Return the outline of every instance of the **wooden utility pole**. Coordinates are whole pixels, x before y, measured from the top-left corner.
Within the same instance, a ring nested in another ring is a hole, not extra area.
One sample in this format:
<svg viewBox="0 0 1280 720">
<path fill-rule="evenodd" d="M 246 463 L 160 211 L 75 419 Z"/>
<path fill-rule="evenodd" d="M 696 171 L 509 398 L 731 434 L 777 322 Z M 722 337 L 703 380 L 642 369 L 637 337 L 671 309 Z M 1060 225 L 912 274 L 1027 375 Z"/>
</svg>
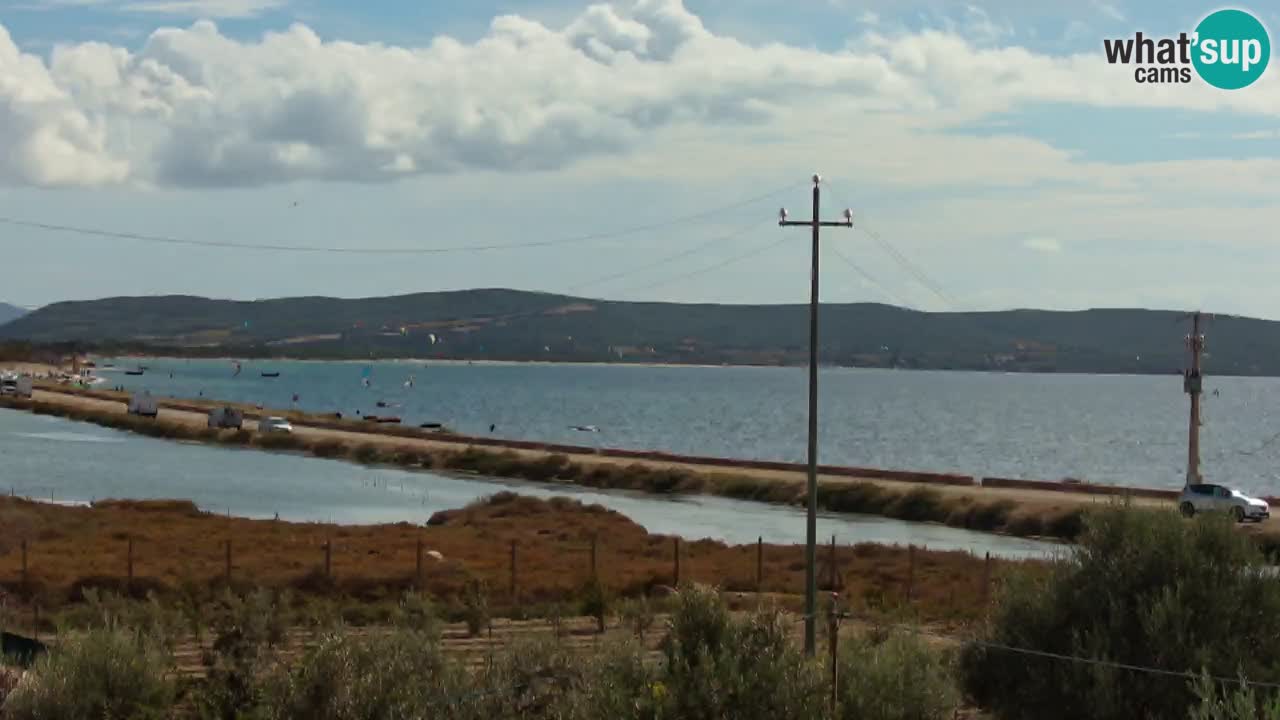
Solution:
<svg viewBox="0 0 1280 720">
<path fill-rule="evenodd" d="M 1188 454 L 1186 480 L 1186 486 L 1201 483 L 1199 440 L 1200 416 L 1200 397 L 1202 390 L 1202 381 L 1201 362 L 1205 339 L 1201 331 L 1202 312 L 1197 311 L 1191 314 L 1192 324 L 1192 332 L 1184 338 L 1191 355 L 1191 367 L 1184 372 L 1184 390 L 1190 397 L 1190 409 L 1188 435 Z"/>
<path fill-rule="evenodd" d="M 806 554 L 805 603 L 805 654 L 812 658 L 816 651 L 816 524 L 817 502 L 817 436 L 818 332 L 820 231 L 822 226 L 852 227 L 852 212 L 846 208 L 843 221 L 820 221 L 820 176 L 815 174 L 812 179 L 814 184 L 812 195 L 812 219 L 803 221 L 789 221 L 784 207 L 780 212 L 779 226 L 804 226 L 812 228 L 810 314 L 808 412 Z"/>
</svg>

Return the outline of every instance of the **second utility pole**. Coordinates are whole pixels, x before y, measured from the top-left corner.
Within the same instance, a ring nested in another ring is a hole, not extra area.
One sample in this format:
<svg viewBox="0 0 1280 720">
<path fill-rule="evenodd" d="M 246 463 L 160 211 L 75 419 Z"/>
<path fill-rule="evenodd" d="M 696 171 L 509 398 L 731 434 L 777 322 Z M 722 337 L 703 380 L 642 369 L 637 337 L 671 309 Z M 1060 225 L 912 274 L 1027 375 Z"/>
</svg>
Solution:
<svg viewBox="0 0 1280 720">
<path fill-rule="evenodd" d="M 1201 480 L 1200 469 L 1199 437 L 1200 419 L 1200 396 L 1202 389 L 1201 357 L 1206 339 L 1201 332 L 1201 313 L 1197 311 L 1191 315 L 1192 321 L 1192 332 L 1185 338 L 1191 354 L 1191 368 L 1186 371 L 1184 378 L 1184 391 L 1190 395 L 1190 410 L 1188 444 L 1188 457 L 1186 485 L 1199 484 Z"/>
<path fill-rule="evenodd" d="M 816 651 L 815 617 L 816 613 L 816 521 L 817 499 L 817 436 L 818 330 L 820 232 L 822 226 L 852 227 L 852 212 L 846 208 L 843 221 L 820 221 L 820 176 L 815 173 L 813 177 L 812 208 L 812 219 L 805 221 L 788 221 L 785 208 L 780 211 L 779 226 L 808 226 L 812 228 L 809 371 L 807 473 L 807 505 L 805 599 L 805 654 L 812 658 Z"/>
</svg>

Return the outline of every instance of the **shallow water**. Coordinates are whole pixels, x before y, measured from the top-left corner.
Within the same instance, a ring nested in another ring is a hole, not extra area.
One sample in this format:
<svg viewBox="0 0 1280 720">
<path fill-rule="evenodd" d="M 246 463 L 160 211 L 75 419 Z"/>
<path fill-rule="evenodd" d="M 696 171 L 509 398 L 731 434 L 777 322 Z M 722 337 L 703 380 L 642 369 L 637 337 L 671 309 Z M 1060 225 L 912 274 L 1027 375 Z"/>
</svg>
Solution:
<svg viewBox="0 0 1280 720">
<path fill-rule="evenodd" d="M 3 491 L 62 503 L 107 498 L 155 499 L 188 498 L 205 510 L 258 518 L 279 517 L 288 520 L 365 524 L 399 522 L 423 523 L 436 511 L 459 507 L 503 489 L 538 497 L 567 496 L 617 510 L 652 531 L 692 539 L 711 538 L 737 544 L 754 542 L 758 536 L 771 543 L 804 542 L 804 514 L 799 509 L 699 496 L 670 499 L 619 492 L 587 491 L 571 486 L 537 484 L 368 467 L 335 460 L 159 440 L 64 419 L 0 409 L 0 481 Z M 1011 557 L 1042 556 L 1059 548 L 1053 544 L 977 533 L 936 525 L 907 523 L 887 519 L 848 515 L 820 517 L 817 533 L 826 541 L 834 534 L 838 543 L 869 542 L 913 544 L 944 550 L 962 550 Z"/>
</svg>

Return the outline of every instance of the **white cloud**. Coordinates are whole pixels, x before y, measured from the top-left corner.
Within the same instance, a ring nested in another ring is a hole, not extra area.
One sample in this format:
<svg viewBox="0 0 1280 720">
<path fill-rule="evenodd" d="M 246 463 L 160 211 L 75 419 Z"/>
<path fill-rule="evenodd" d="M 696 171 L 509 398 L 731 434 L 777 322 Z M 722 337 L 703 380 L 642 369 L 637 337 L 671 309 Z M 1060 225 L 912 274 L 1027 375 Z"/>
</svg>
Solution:
<svg viewBox="0 0 1280 720">
<path fill-rule="evenodd" d="M 1248 140 L 1267 140 L 1280 138 L 1280 131 L 1274 130 L 1259 130 L 1250 132 L 1236 133 L 1231 135 L 1231 139 Z"/>
<path fill-rule="evenodd" d="M 878 14 L 869 10 L 862 13 L 857 21 L 865 25 L 876 25 L 880 23 L 880 18 Z"/>
<path fill-rule="evenodd" d="M 1028 103 L 1051 102 L 1101 107 L 1165 107 L 1280 115 L 1280 81 L 1269 75 L 1247 92 L 1223 93 L 1201 85 L 1136 87 L 1127 71 L 1107 65 L 1098 52 L 1056 57 L 996 43 L 1011 32 L 976 6 L 968 8 L 968 26 L 982 28 L 979 41 L 966 40 L 966 30 L 862 35 L 836 53 L 774 44 L 752 45 L 712 33 L 678 0 L 634 0 L 625 4 L 593 5 L 557 28 L 512 15 L 495 18 L 486 36 L 468 45 L 445 36 L 416 48 L 325 41 L 301 24 L 248 43 L 226 37 L 210 22 L 156 30 L 137 51 L 98 42 L 57 47 L 47 59 L 20 52 L 0 27 L 0 125 L 11 151 L 0 158 L 0 183 L 41 185 L 126 183 L 177 186 L 247 186 L 304 179 L 374 181 L 469 170 L 536 171 L 570 168 L 627 154 L 637 168 L 656 155 L 659 143 L 686 144 L 690 158 L 753 134 L 755 142 L 785 148 L 797 123 L 796 106 L 822 97 L 824 124 L 896 148 L 869 160 L 894 183 L 920 185 L 966 183 L 1017 185 L 1040 179 L 1093 182 L 1099 170 L 1041 142 L 1015 137 L 958 137 L 937 132 Z M 276 0 L 136 0 L 135 11 L 250 13 Z M 724 159 L 687 160 L 680 170 L 695 174 L 724 168 Z M 1104 175 L 1102 182 L 1122 191 L 1138 179 L 1122 174 Z M 758 162 L 736 151 L 730 163 Z M 1273 168 L 1258 166 L 1256 173 L 1274 178 Z"/>
<path fill-rule="evenodd" d="M 267 11 L 285 6 L 288 0 L 142 0 L 122 4 L 119 8 L 128 12 L 161 14 L 214 19 L 255 17 Z M 95 2 L 100 0 L 89 0 Z"/>
<path fill-rule="evenodd" d="M 1093 0 L 1092 4 L 1098 11 L 1109 19 L 1122 22 L 1126 20 L 1125 14 L 1113 4 L 1099 0 Z"/>
<path fill-rule="evenodd" d="M 1060 253 L 1062 249 L 1060 242 L 1056 239 L 1051 237 L 1035 237 L 1026 239 L 1023 243 L 1023 247 L 1038 252 L 1052 254 Z"/>
</svg>

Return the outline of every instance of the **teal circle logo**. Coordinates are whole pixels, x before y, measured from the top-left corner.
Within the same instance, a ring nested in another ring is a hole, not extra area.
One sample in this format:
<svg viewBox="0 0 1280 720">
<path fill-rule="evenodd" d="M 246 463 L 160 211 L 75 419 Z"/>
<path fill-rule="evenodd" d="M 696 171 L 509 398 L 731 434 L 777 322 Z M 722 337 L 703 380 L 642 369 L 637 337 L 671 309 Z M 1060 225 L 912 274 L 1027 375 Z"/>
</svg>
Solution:
<svg viewBox="0 0 1280 720">
<path fill-rule="evenodd" d="M 1249 12 L 1233 9 L 1223 9 L 1208 15 L 1197 26 L 1192 60 L 1196 71 L 1205 82 L 1220 89 L 1229 90 L 1241 89 L 1254 83 L 1264 72 L 1269 62 L 1270 50 L 1269 36 L 1263 24 Z"/>
</svg>

